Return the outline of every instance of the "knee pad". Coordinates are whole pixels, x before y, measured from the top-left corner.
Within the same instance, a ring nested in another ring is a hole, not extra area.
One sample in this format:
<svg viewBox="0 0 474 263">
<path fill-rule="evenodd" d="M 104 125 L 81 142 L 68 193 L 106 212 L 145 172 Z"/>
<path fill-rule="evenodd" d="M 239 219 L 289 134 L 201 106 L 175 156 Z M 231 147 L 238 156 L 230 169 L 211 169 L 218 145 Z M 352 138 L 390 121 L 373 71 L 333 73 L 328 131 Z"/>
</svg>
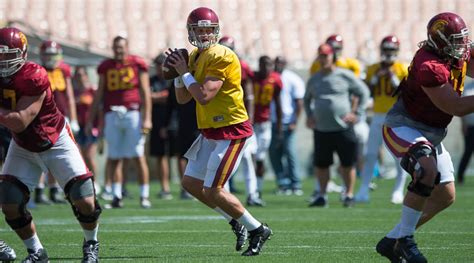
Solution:
<svg viewBox="0 0 474 263">
<path fill-rule="evenodd" d="M 70 180 L 67 184 L 65 188 L 66 197 L 69 202 L 74 213 L 79 222 L 84 223 L 92 223 L 97 221 L 102 211 L 102 210 L 95 196 L 95 191 L 93 181 L 91 176 L 85 176 L 81 177 L 76 177 Z M 76 200 L 82 199 L 90 196 L 94 196 L 94 204 L 95 208 L 93 212 L 87 215 L 82 214 L 76 206 L 75 206 L 73 201 Z"/>
<path fill-rule="evenodd" d="M 421 166 L 418 161 L 419 158 L 427 156 L 433 156 L 436 160 L 436 150 L 433 145 L 427 142 L 419 142 L 411 147 L 408 151 L 402 158 L 400 164 L 403 169 L 410 174 L 412 178 L 412 182 L 408 185 L 407 189 L 411 192 L 424 197 L 429 197 L 434 187 L 426 185 L 420 182 L 420 179 L 424 177 L 425 173 L 424 169 Z M 437 185 L 440 181 L 440 173 L 438 172 L 436 176 L 434 184 Z"/>
<path fill-rule="evenodd" d="M 13 204 L 18 206 L 19 217 L 14 219 L 10 219 L 6 218 L 7 223 L 13 230 L 20 229 L 30 224 L 32 220 L 32 217 L 30 213 L 26 208 L 26 204 L 28 203 L 30 196 L 28 187 L 16 178 L 12 176 L 8 175 L 0 175 L 0 204 Z"/>
</svg>

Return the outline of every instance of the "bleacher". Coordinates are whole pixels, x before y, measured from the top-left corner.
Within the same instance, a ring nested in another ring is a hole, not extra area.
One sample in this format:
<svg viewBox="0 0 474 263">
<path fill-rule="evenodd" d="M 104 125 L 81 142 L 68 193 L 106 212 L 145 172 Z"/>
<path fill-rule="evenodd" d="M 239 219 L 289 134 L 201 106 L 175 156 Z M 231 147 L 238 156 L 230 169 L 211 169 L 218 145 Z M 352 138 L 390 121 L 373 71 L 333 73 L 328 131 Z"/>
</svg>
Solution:
<svg viewBox="0 0 474 263">
<path fill-rule="evenodd" d="M 0 0 L 0 21 L 23 21 L 37 34 L 47 36 L 64 43 L 81 47 L 92 52 L 110 54 L 111 39 L 118 34 L 129 37 L 131 51 L 150 59 L 159 51 L 169 47 L 191 47 L 187 41 L 186 18 L 190 11 L 199 6 L 207 6 L 214 9 L 221 18 L 221 33 L 231 35 L 236 39 L 239 52 L 250 60 L 254 60 L 263 53 L 272 56 L 282 54 L 288 57 L 297 68 L 306 68 L 315 55 L 316 48 L 329 34 L 338 33 L 343 36 L 345 45 L 344 54 L 369 62 L 378 56 L 378 42 L 388 34 L 396 34 L 401 40 L 401 58 L 406 61 L 410 60 L 418 42 L 426 38 L 426 24 L 431 17 L 440 11 L 452 11 L 460 14 L 471 28 L 473 24 L 474 2 L 469 0 Z"/>
</svg>

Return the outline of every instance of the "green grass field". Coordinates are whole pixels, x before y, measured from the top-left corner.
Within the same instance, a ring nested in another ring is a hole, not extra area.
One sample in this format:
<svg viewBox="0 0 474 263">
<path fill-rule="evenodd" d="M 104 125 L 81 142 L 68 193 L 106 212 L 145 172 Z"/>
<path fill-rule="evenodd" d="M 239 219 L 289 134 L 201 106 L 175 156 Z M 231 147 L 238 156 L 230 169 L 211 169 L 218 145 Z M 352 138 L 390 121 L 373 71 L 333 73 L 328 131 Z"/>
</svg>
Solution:
<svg viewBox="0 0 474 263">
<path fill-rule="evenodd" d="M 234 249 L 234 236 L 228 224 L 215 213 L 196 201 L 182 201 L 176 198 L 170 201 L 162 201 L 153 196 L 153 208 L 148 210 L 141 209 L 138 203 L 136 186 L 132 185 L 128 187 L 135 198 L 126 200 L 124 209 L 106 210 L 102 213 L 99 237 L 101 242 L 100 255 L 101 261 L 120 262 L 273 262 L 387 262 L 374 251 L 375 244 L 399 220 L 400 206 L 389 204 L 390 192 L 394 180 L 383 180 L 377 181 L 379 188 L 372 193 L 372 202 L 368 204 L 360 204 L 351 209 L 343 208 L 337 194 L 330 194 L 330 208 L 308 208 L 307 200 L 313 181 L 307 180 L 304 197 L 272 195 L 273 182 L 268 181 L 264 198 L 267 202 L 267 207 L 249 209 L 257 218 L 268 223 L 275 233 L 266 245 L 261 255 L 253 258 L 243 258 Z M 430 262 L 474 262 L 474 177 L 467 177 L 467 184 L 457 189 L 457 201 L 454 205 L 423 227 L 416 235 L 419 246 Z M 32 211 L 37 227 L 39 236 L 47 250 L 52 262 L 79 262 L 82 255 L 81 248 L 83 235 L 68 205 L 42 206 Z M 21 242 L 1 219 L 0 230 L 0 237 L 14 247 L 20 260 L 27 255 Z M 158 185 L 152 185 L 153 190 L 158 189 Z M 239 199 L 244 200 L 244 196 L 240 194 Z M 239 188 L 243 190 L 243 185 L 239 184 Z"/>
</svg>

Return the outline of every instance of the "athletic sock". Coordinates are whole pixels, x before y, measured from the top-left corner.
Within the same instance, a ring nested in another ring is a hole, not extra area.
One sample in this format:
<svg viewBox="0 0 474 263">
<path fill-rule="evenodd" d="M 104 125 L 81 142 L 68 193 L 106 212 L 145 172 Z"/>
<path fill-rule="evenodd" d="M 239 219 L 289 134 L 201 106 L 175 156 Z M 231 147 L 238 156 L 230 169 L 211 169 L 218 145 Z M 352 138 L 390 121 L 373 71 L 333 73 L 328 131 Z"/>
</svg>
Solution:
<svg viewBox="0 0 474 263">
<path fill-rule="evenodd" d="M 39 251 L 38 250 L 43 248 L 43 246 L 40 241 L 36 233 L 30 238 L 23 241 L 26 247 L 31 250 L 35 252 Z"/>
<path fill-rule="evenodd" d="M 238 217 L 237 221 L 242 224 L 246 227 L 248 231 L 251 231 L 256 229 L 263 224 L 261 223 L 257 220 L 246 210 L 245 210 L 243 215 L 239 218 Z"/>
<path fill-rule="evenodd" d="M 91 240 L 98 241 L 98 236 L 97 238 L 98 230 L 98 223 L 97 225 L 93 230 L 89 230 L 83 229 L 84 234 L 86 242 Z"/>
<path fill-rule="evenodd" d="M 142 184 L 144 185 L 140 185 L 140 197 L 145 198 L 149 198 L 149 184 Z"/>
<path fill-rule="evenodd" d="M 405 205 L 403 205 L 402 209 L 402 213 L 400 227 L 400 232 L 399 236 L 401 237 L 410 236 L 414 234 L 416 227 L 417 224 L 422 214 L 422 212 L 409 207 Z"/>
<path fill-rule="evenodd" d="M 400 238 L 400 229 L 401 223 L 398 223 L 386 236 L 386 237 L 396 239 Z"/>
<path fill-rule="evenodd" d="M 112 185 L 112 189 L 114 197 L 121 199 L 122 199 L 122 184 L 120 183 L 113 183 Z"/>
</svg>

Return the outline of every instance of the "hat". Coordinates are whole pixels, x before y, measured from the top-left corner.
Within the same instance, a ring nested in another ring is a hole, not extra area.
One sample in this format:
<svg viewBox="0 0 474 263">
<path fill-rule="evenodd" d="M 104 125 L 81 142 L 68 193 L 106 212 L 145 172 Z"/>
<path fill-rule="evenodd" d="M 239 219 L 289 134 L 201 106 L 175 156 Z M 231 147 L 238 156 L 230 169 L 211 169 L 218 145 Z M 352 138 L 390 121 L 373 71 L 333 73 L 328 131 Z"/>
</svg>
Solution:
<svg viewBox="0 0 474 263">
<path fill-rule="evenodd" d="M 318 49 L 318 54 L 323 55 L 329 55 L 334 53 L 333 49 L 329 44 L 325 43 L 323 44 L 321 44 Z"/>
</svg>

